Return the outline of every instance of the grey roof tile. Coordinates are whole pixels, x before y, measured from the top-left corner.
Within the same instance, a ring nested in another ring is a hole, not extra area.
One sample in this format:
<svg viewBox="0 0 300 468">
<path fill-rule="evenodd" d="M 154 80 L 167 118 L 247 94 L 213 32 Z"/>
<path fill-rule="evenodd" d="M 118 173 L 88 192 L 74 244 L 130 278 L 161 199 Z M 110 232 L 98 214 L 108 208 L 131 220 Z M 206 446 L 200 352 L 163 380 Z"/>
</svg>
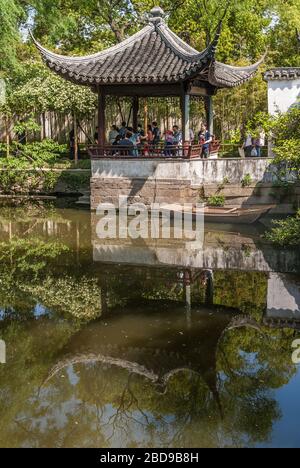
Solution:
<svg viewBox="0 0 300 468">
<path fill-rule="evenodd" d="M 39 50 L 46 65 L 65 78 L 77 83 L 92 86 L 103 84 L 129 84 L 176 83 L 205 76 L 209 84 L 218 88 L 234 87 L 250 79 L 257 70 L 261 62 L 249 67 L 232 67 L 215 61 L 215 55 L 221 31 L 221 23 L 218 29 L 214 40 L 204 51 L 198 52 L 187 44 L 168 28 L 162 17 L 162 11 L 155 7 L 151 12 L 150 23 L 139 32 L 121 43 L 106 50 L 93 55 L 82 57 L 67 57 L 53 53 L 43 47 L 34 39 L 35 44 Z"/>
<path fill-rule="evenodd" d="M 264 75 L 264 77 L 266 81 L 284 80 L 291 80 L 295 79 L 300 78 L 300 67 L 282 67 L 280 68 L 276 68 L 268 70 Z"/>
</svg>

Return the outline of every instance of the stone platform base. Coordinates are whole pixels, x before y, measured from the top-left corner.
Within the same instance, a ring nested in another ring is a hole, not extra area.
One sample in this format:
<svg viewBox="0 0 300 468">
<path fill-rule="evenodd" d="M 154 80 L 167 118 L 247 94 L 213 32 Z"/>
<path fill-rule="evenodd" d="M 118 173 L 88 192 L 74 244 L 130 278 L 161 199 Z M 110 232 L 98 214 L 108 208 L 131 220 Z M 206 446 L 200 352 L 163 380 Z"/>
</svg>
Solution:
<svg viewBox="0 0 300 468">
<path fill-rule="evenodd" d="M 133 158 L 129 159 L 101 159 L 92 161 L 91 198 L 91 209 L 95 211 L 100 203 L 110 203 L 119 206 L 119 196 L 128 196 L 128 204 L 137 203 L 142 203 L 148 206 L 154 203 L 180 204 L 191 203 L 195 205 L 203 200 L 203 197 L 207 198 L 217 195 L 222 195 L 225 199 L 225 205 L 238 206 L 268 204 L 282 206 L 282 212 L 293 211 L 299 206 L 300 188 L 295 185 L 291 191 L 278 185 L 277 169 L 273 164 L 273 160 L 264 158 L 203 160 L 199 159 L 185 160 Z M 294 182 L 295 174 L 286 173 L 286 181 Z M 244 185 L 248 179 L 249 186 Z"/>
<path fill-rule="evenodd" d="M 142 203 L 148 206 L 154 203 L 176 203 L 181 204 L 188 203 L 197 204 L 200 197 L 200 189 L 191 187 L 191 181 L 171 179 L 160 180 L 140 178 L 124 178 L 104 177 L 91 178 L 91 209 L 95 211 L 100 203 L 110 203 L 119 206 L 119 196 L 127 196 L 129 205 L 135 203 Z"/>
</svg>

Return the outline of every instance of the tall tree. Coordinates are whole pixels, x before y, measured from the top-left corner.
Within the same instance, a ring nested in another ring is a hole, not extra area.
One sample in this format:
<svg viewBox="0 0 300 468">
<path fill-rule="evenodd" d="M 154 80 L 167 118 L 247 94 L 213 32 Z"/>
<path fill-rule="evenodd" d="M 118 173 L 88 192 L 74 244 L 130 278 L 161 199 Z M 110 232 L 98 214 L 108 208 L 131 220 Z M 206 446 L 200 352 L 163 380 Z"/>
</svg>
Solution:
<svg viewBox="0 0 300 468">
<path fill-rule="evenodd" d="M 19 0 L 0 0 L 0 74 L 17 65 L 16 59 L 17 49 L 21 38 L 19 29 L 22 19 L 24 19 L 24 13 Z"/>
</svg>

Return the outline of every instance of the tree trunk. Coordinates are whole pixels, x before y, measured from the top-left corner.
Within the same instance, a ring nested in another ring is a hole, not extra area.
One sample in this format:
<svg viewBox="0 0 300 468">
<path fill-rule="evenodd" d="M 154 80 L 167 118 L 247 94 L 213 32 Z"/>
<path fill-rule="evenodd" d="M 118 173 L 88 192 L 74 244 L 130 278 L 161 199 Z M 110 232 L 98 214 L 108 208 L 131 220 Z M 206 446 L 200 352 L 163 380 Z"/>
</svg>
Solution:
<svg viewBox="0 0 300 468">
<path fill-rule="evenodd" d="M 76 167 L 78 164 L 78 134 L 77 117 L 75 112 L 74 115 L 74 162 Z"/>
<path fill-rule="evenodd" d="M 10 142 L 9 125 L 9 121 L 8 117 L 5 117 L 5 122 L 6 140 L 6 157 L 8 158 L 10 155 Z"/>
</svg>

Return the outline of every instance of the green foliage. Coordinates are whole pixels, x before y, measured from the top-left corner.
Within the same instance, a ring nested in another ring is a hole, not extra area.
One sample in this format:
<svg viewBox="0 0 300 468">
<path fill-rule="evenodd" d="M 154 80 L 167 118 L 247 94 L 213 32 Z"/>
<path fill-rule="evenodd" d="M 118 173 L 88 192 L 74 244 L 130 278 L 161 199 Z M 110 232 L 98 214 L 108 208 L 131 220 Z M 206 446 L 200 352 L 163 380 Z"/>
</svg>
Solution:
<svg viewBox="0 0 300 468">
<path fill-rule="evenodd" d="M 41 142 L 34 142 L 29 144 L 23 145 L 18 145 L 17 150 L 17 158 L 21 157 L 26 159 L 32 163 L 36 166 L 42 167 L 48 166 L 52 166 L 63 158 L 67 153 L 67 145 L 61 145 L 51 140 L 46 139 Z"/>
<path fill-rule="evenodd" d="M 76 191 L 77 190 L 84 187 L 88 187 L 90 183 L 91 174 L 89 173 L 81 173 L 69 172 L 65 171 L 64 173 L 63 171 L 60 178 L 61 182 L 65 183 L 68 189 Z"/>
<path fill-rule="evenodd" d="M 243 188 L 245 188 L 251 186 L 252 182 L 252 179 L 250 174 L 246 174 L 242 180 L 241 183 Z"/>
<path fill-rule="evenodd" d="M 24 145 L 14 142 L 10 147 L 10 153 L 14 157 L 0 160 L 0 167 L 4 168 L 8 165 L 14 164 L 22 166 L 22 163 L 30 162 L 32 166 L 36 167 L 47 166 L 52 166 L 66 155 L 67 151 L 67 145 L 61 145 L 54 141 L 49 139 L 47 139 L 40 142 L 35 142 Z M 0 151 L 5 152 L 6 145 L 0 143 Z"/>
<path fill-rule="evenodd" d="M 274 127 L 274 122 L 275 120 L 273 115 L 272 117 L 269 113 L 263 112 L 258 112 L 248 121 L 246 127 L 246 131 L 252 134 L 252 135 L 256 135 L 259 131 L 261 129 L 265 130 L 266 135 L 271 135 Z"/>
<path fill-rule="evenodd" d="M 48 264 L 48 262 L 56 258 L 68 249 L 65 246 L 57 242 L 45 242 L 37 238 L 27 239 L 12 239 L 9 244 L 2 242 L 0 244 L 0 261 L 9 271 L 12 278 L 16 272 L 23 274 L 24 273 L 28 274 L 29 273 L 35 276 L 42 270 L 44 270 Z"/>
<path fill-rule="evenodd" d="M 1 30 L 0 37 L 0 74 L 10 70 L 18 65 L 17 62 L 17 50 L 20 40 L 19 26 L 22 20 L 25 16 L 22 7 L 22 2 L 18 0 L 0 0 L 0 26 Z"/>
<path fill-rule="evenodd" d="M 229 130 L 229 136 L 228 143 L 234 145 L 240 144 L 241 140 L 242 140 L 242 136 L 241 131 L 240 129 Z"/>
<path fill-rule="evenodd" d="M 272 149 L 275 155 L 275 159 L 274 163 L 278 166 L 278 171 L 277 175 L 279 179 L 286 177 L 286 169 L 295 173 L 296 176 L 300 177 L 300 108 L 296 106 L 290 109 L 286 114 L 278 114 L 275 116 L 271 116 L 266 113 L 259 113 L 250 120 L 247 125 L 247 130 L 251 132 L 254 136 L 262 128 L 272 140 Z"/>
<path fill-rule="evenodd" d="M 25 145 L 15 143 L 11 145 L 11 152 L 14 156 L 7 158 L 0 158 L 0 192 L 4 193 L 13 194 L 41 192 L 51 192 L 55 187 L 59 181 L 66 184 L 67 188 L 75 190 L 89 185 L 90 172 L 85 173 L 79 172 L 69 172 L 66 170 L 74 168 L 74 164 L 69 160 L 64 158 L 67 153 L 67 149 L 66 145 L 61 145 L 51 140 L 44 140 L 41 142 L 36 142 Z M 90 160 L 85 161 L 80 161 L 76 168 L 90 169 Z M 5 145 L 0 145 L 0 152 L 5 152 Z"/>
<path fill-rule="evenodd" d="M 214 195 L 210 197 L 209 197 L 207 201 L 208 205 L 208 206 L 215 207 L 223 207 L 225 204 L 225 197 L 222 195 Z"/>
<path fill-rule="evenodd" d="M 275 226 L 271 231 L 266 234 L 266 238 L 273 243 L 279 246 L 284 247 L 292 246 L 299 247 L 300 245 L 300 209 L 295 217 L 289 217 L 285 220 L 275 221 L 273 222 Z"/>
<path fill-rule="evenodd" d="M 97 102 L 96 94 L 87 87 L 76 85 L 64 80 L 48 70 L 41 63 L 32 61 L 28 63 L 28 69 L 15 86 L 10 88 L 10 92 L 8 96 L 7 103 L 13 113 L 19 114 L 21 113 L 25 115 L 37 112 L 55 111 L 64 114 L 76 114 L 78 118 L 83 117 L 91 116 L 95 110 Z"/>
<path fill-rule="evenodd" d="M 42 191 L 46 192 L 54 188 L 60 176 L 60 173 L 53 171 L 58 161 L 59 162 L 66 151 L 66 146 L 58 144 L 51 140 L 43 140 L 45 141 L 22 145 L 15 142 L 11 147 L 11 151 L 14 156 L 0 159 L 0 191 L 3 193 L 28 193 L 38 191 Z M 5 149 L 5 145 L 0 145 L 0 151 Z"/>
<path fill-rule="evenodd" d="M 17 124 L 14 125 L 14 132 L 17 134 L 21 134 L 25 132 L 28 136 L 28 134 L 33 134 L 36 132 L 40 131 L 40 125 L 37 124 L 36 120 L 32 117 L 24 121 L 22 121 Z"/>
<path fill-rule="evenodd" d="M 222 182 L 218 185 L 217 193 L 221 192 L 226 186 L 230 184 L 230 181 L 228 177 L 226 177 L 228 176 L 224 177 Z"/>
<path fill-rule="evenodd" d="M 297 107 L 290 110 L 288 113 L 278 116 L 273 126 L 273 132 L 275 143 L 273 150 L 276 156 L 275 161 L 278 165 L 284 164 L 289 170 L 294 171 L 296 175 L 300 178 L 300 150 L 299 152 L 300 144 L 300 108 Z"/>
</svg>

